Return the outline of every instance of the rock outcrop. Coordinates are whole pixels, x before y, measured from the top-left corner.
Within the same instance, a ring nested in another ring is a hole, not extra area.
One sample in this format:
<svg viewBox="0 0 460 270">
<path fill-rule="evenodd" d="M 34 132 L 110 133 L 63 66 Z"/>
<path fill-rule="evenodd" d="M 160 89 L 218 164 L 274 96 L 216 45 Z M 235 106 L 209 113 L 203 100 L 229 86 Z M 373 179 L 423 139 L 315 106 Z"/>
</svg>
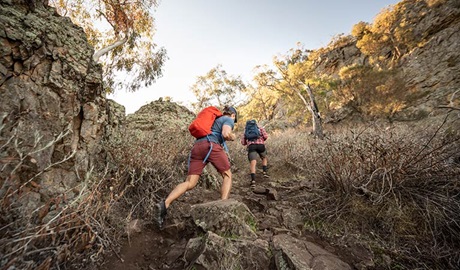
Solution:
<svg viewBox="0 0 460 270">
<path fill-rule="evenodd" d="M 302 240 L 288 234 L 290 230 L 274 235 L 267 240 L 264 234 L 260 235 L 260 230 L 256 233 L 258 224 L 256 218 L 245 204 L 233 199 L 213 201 L 192 206 L 190 213 L 195 225 L 199 227 L 206 233 L 202 236 L 189 239 L 186 245 L 183 257 L 187 268 L 194 267 L 198 269 L 304 269 L 340 270 L 351 269 L 350 265 L 340 259 L 335 255 L 310 241 Z"/>
<path fill-rule="evenodd" d="M 251 229 L 251 224 L 255 227 L 255 218 L 246 205 L 235 200 L 230 199 L 226 200 L 206 203 L 192 206 L 191 215 L 196 225 L 203 229 L 205 231 L 211 231 L 229 237 L 235 236 L 240 237 L 255 238 L 256 236 L 254 229 Z"/>
<path fill-rule="evenodd" d="M 182 136 L 191 138 L 188 132 L 188 126 L 196 115 L 186 108 L 168 100 L 164 100 L 161 98 L 141 107 L 140 109 L 133 114 L 127 115 L 125 123 L 126 129 L 139 131 L 157 135 L 158 136 Z"/>
<path fill-rule="evenodd" d="M 444 111 L 437 109 L 438 106 L 449 104 L 453 95 L 460 87 L 460 80 L 458 75 L 460 71 L 460 53 L 458 49 L 460 40 L 460 6 L 456 0 L 432 1 L 416 0 L 418 1 L 402 1 L 396 5 L 404 6 L 404 12 L 397 16 L 406 16 L 402 20 L 406 23 L 410 23 L 412 43 L 416 44 L 412 49 L 404 53 L 391 64 L 392 68 L 403 79 L 404 89 L 400 89 L 406 97 L 404 101 L 404 107 L 393 116 L 394 120 L 415 120 Z M 366 66 L 371 65 L 367 55 L 357 47 L 357 39 L 350 36 L 342 37 L 341 41 L 328 47 L 319 49 L 318 57 L 314 59 L 315 65 L 315 71 L 319 74 L 326 74 L 338 79 L 339 70 L 345 67 L 356 65 Z M 331 112 L 335 114 L 347 115 L 351 113 L 342 106 L 341 111 Z M 460 95 L 458 92 L 453 101 L 456 105 L 460 104 Z M 392 48 L 388 48 L 382 51 L 388 51 L 388 55 Z M 390 61 L 390 57 L 387 56 L 385 61 Z M 381 58 L 386 58 L 382 54 Z"/>
<path fill-rule="evenodd" d="M 426 115 L 432 113 L 437 106 L 448 104 L 454 92 L 460 89 L 460 52 L 458 49 L 460 46 L 460 6 L 453 1 L 446 1 L 448 2 L 439 6 L 430 8 L 426 11 L 427 7 L 422 4 L 414 5 L 412 12 L 418 12 L 425 13 L 416 27 L 415 32 L 420 34 L 422 43 L 401 59 L 400 67 L 403 71 L 406 82 L 407 91 L 414 93 L 418 98 L 403 112 L 399 116 L 402 120 L 411 119 L 421 114 Z M 460 93 L 457 93 L 456 100 L 456 105 L 460 105 Z"/>
<path fill-rule="evenodd" d="M 78 185 L 85 181 L 85 174 L 100 163 L 101 141 L 104 136 L 104 126 L 107 120 L 106 109 L 106 100 L 103 93 L 101 67 L 92 60 L 93 49 L 88 43 L 83 29 L 74 25 L 69 18 L 61 17 L 51 8 L 38 1 L 1 1 L 0 6 L 0 142 L 1 147 L 0 162 L 2 169 L 0 173 L 0 196 L 8 196 L 19 203 L 23 212 L 30 213 L 39 205 L 59 196 L 71 199 L 79 193 Z"/>
</svg>

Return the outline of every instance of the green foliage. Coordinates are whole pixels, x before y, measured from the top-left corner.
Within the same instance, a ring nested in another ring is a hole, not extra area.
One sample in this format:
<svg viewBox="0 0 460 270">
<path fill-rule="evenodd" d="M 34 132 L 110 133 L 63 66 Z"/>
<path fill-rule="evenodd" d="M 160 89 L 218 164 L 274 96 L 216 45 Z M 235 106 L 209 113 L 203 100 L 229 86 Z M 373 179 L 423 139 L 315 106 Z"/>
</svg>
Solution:
<svg viewBox="0 0 460 270">
<path fill-rule="evenodd" d="M 289 50 L 289 51 L 286 55 L 274 58 L 273 63 L 277 70 L 268 70 L 258 74 L 257 78 L 268 78 L 268 80 L 259 80 L 259 84 L 279 93 L 280 98 L 290 104 L 292 111 L 297 113 L 296 117 L 306 120 L 305 113 L 312 110 L 312 104 L 310 104 L 310 96 L 306 90 L 310 79 L 315 77 L 315 72 L 311 61 L 308 60 L 310 51 L 305 49 L 298 43 L 298 48 Z M 265 84 L 260 84 L 262 81 Z"/>
<path fill-rule="evenodd" d="M 383 70 L 374 68 L 371 66 L 353 65 L 342 68 L 339 73 L 340 79 L 340 83 L 336 85 L 333 97 L 335 102 L 341 106 L 345 104 L 365 116 L 389 117 L 404 108 L 408 93 L 405 92 L 404 83 L 397 70 Z"/>
<path fill-rule="evenodd" d="M 247 223 L 253 232 L 257 232 L 257 221 L 252 217 L 248 217 Z"/>
<path fill-rule="evenodd" d="M 226 239 L 227 240 L 237 240 L 241 237 L 239 235 L 233 232 L 227 231 L 224 232 L 218 235 Z"/>
<path fill-rule="evenodd" d="M 314 129 L 319 131 L 321 125 L 317 117 L 313 117 L 317 110 L 322 113 L 324 109 L 328 107 L 330 94 L 334 81 L 326 76 L 317 73 L 315 69 L 315 62 L 310 58 L 310 54 L 315 55 L 315 51 L 305 49 L 300 43 L 297 48 L 289 50 L 286 55 L 274 57 L 273 62 L 275 69 L 271 69 L 266 66 L 258 66 L 256 75 L 253 77 L 254 84 L 247 88 L 248 93 L 251 98 L 242 108 L 244 115 L 248 115 L 248 118 L 254 118 L 258 117 L 259 121 L 283 118 L 283 120 L 291 123 L 302 124 L 312 122 Z M 350 41 L 349 37 L 339 36 L 334 42 L 335 46 L 342 46 Z"/>
<path fill-rule="evenodd" d="M 255 85 L 250 85 L 244 90 L 247 97 L 252 97 L 247 102 L 239 107 L 240 118 L 243 123 L 250 119 L 256 119 L 258 122 L 270 120 L 274 119 L 276 111 L 279 105 L 280 96 L 281 96 L 280 92 L 274 90 L 271 86 L 274 83 L 271 71 L 263 67 L 258 67 L 259 72 L 253 79 Z"/>
<path fill-rule="evenodd" d="M 309 123 L 311 107 L 306 87 L 309 83 L 312 87 L 315 101 L 324 120 L 345 111 L 359 114 L 365 118 L 390 118 L 427 94 L 412 92 L 405 85 L 402 71 L 399 67 L 401 58 L 418 46 L 422 46 L 431 34 L 421 32 L 420 22 L 438 12 L 429 9 L 438 9 L 457 6 L 456 1 L 434 0 L 418 0 L 416 1 L 404 1 L 384 9 L 377 15 L 372 23 L 360 22 L 354 25 L 350 35 L 341 34 L 334 37 L 326 47 L 308 51 L 299 44 L 284 55 L 275 57 L 273 61 L 274 69 L 259 66 L 252 85 L 247 88 L 248 99 L 242 107 L 244 114 L 251 118 L 258 117 L 262 120 L 276 119 L 281 117 L 286 121 L 294 123 Z M 449 59 L 449 65 L 455 65 L 455 60 Z M 343 58 L 349 55 L 355 55 L 350 59 Z M 355 44 L 359 51 L 354 48 Z"/>
<path fill-rule="evenodd" d="M 341 34 L 333 36 L 327 47 L 328 50 L 340 48 L 349 44 L 355 41 L 355 39 L 352 35 L 348 35 Z"/>
<path fill-rule="evenodd" d="M 363 38 L 366 34 L 369 34 L 369 27 L 370 27 L 369 23 L 363 22 L 361 21 L 353 26 L 351 33 L 352 36 L 359 40 Z"/>
<path fill-rule="evenodd" d="M 192 91 L 197 98 L 197 102 L 192 105 L 196 113 L 205 107 L 212 105 L 216 105 L 222 108 L 226 105 L 236 105 L 242 102 L 243 98 L 242 96 L 245 85 L 239 76 L 236 77 L 228 75 L 226 71 L 222 69 L 222 65 L 217 65 L 216 67 L 211 69 L 206 75 L 198 77 L 196 83 L 191 88 Z"/>
<path fill-rule="evenodd" d="M 143 86 L 149 86 L 162 76 L 162 68 L 167 58 L 165 48 L 159 48 L 153 41 L 155 30 L 152 8 L 158 7 L 158 2 L 154 0 L 137 0 L 128 2 L 117 0 L 112 1 L 106 0 L 99 1 L 79 0 L 51 0 L 49 4 L 55 7 L 59 14 L 70 17 L 74 23 L 82 27 L 87 35 L 89 41 L 96 49 L 95 57 L 97 62 L 101 58 L 103 69 L 104 84 L 106 91 L 111 92 L 122 89 L 126 89 L 134 92 Z"/>
<path fill-rule="evenodd" d="M 423 13 L 411 12 L 407 11 L 413 3 L 409 1 L 403 1 L 381 11 L 376 17 L 372 24 L 366 24 L 361 22 L 354 26 L 352 33 L 357 39 L 357 47 L 365 54 L 370 56 L 370 62 L 381 65 L 392 64 L 406 53 L 417 45 L 417 38 L 414 31 L 416 25 L 424 15 Z"/>
<path fill-rule="evenodd" d="M 441 5 L 446 4 L 447 1 L 448 3 L 448 0 L 425 0 L 428 6 L 432 8 L 437 7 Z"/>
</svg>

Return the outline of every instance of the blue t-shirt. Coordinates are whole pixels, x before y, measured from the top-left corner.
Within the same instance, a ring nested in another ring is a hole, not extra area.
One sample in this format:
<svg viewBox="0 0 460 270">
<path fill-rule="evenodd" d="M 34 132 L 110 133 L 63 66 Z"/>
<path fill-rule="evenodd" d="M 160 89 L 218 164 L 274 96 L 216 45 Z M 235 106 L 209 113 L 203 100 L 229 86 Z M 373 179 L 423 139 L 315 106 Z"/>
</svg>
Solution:
<svg viewBox="0 0 460 270">
<path fill-rule="evenodd" d="M 209 138 L 210 141 L 213 142 L 220 144 L 224 143 L 224 139 L 222 135 L 222 129 L 224 125 L 227 125 L 231 127 L 231 131 L 234 127 L 234 121 L 231 117 L 227 116 L 221 116 L 215 120 L 211 128 L 212 134 L 208 135 L 208 138 L 204 137 L 204 138 L 197 139 L 196 142 L 206 140 Z"/>
</svg>

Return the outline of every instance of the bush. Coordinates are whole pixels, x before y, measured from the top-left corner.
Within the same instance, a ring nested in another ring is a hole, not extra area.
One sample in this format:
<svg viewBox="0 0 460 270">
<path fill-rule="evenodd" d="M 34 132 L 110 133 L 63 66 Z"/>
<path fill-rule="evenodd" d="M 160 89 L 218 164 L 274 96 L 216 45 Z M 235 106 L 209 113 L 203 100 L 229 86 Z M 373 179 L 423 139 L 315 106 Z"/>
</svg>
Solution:
<svg viewBox="0 0 460 270">
<path fill-rule="evenodd" d="M 114 177 L 113 187 L 118 193 L 120 197 L 123 196 L 123 207 L 129 213 L 131 218 L 139 217 L 143 219 L 152 220 L 154 208 L 155 204 L 162 198 L 177 184 L 182 181 L 187 171 L 188 157 L 190 148 L 193 141 L 191 136 L 182 132 L 168 132 L 166 136 L 159 136 L 153 132 L 145 132 L 134 130 L 123 134 L 120 138 L 111 141 L 107 146 L 108 151 L 111 157 L 114 166 L 111 173 Z"/>
<path fill-rule="evenodd" d="M 0 210 L 0 268 L 5 269 L 13 268 L 20 269 L 81 268 L 85 264 L 94 263 L 105 250 L 116 251 L 119 239 L 125 234 L 125 229 L 130 220 L 139 217 L 152 220 L 152 208 L 161 196 L 182 178 L 187 166 L 187 159 L 191 141 L 173 132 L 168 136 L 157 136 L 153 132 L 149 133 L 129 131 L 119 137 L 111 139 L 105 146 L 109 162 L 105 170 L 92 169 L 76 186 L 57 196 L 51 197 L 40 195 L 40 186 L 33 181 L 47 170 L 73 158 L 75 152 L 33 174 L 21 183 L 15 175 L 22 170 L 27 170 L 30 153 L 40 153 L 49 147 L 53 147 L 69 133 L 62 134 L 50 142 L 41 142 L 41 136 L 36 136 L 36 143 L 27 151 L 16 146 L 23 144 L 14 131 L 8 140 L 1 138 L 1 150 L 12 149 L 17 151 L 15 158 L 1 159 L 3 168 L 13 168 L 5 181 L 1 178 L 0 201 L 2 206 Z M 30 206 L 33 201 L 37 203 L 37 208 Z M 47 146 L 42 148 L 38 142 Z"/>
<path fill-rule="evenodd" d="M 315 181 L 319 188 L 302 202 L 307 229 L 316 230 L 326 236 L 343 236 L 358 235 L 370 243 L 376 254 L 385 254 L 394 259 L 390 268 L 403 265 L 405 269 L 422 268 L 440 269 L 455 268 L 460 264 L 460 256 L 458 252 L 460 245 L 460 166 L 458 149 L 460 149 L 460 134 L 447 119 L 443 121 L 421 127 L 405 125 L 379 126 L 373 125 L 335 132 L 323 140 L 314 140 L 303 134 L 288 132 L 281 134 L 284 138 L 271 147 L 273 154 L 281 163 L 296 168 L 297 174 Z"/>
</svg>

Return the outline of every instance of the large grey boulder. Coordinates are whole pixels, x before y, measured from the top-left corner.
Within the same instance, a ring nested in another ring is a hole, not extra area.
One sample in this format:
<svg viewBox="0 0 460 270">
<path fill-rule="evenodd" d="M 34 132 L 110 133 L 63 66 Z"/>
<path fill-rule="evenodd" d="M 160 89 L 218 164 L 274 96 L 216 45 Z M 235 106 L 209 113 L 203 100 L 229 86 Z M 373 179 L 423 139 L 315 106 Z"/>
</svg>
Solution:
<svg viewBox="0 0 460 270">
<path fill-rule="evenodd" d="M 186 246 L 184 254 L 184 259 L 186 266 L 192 269 L 214 270 L 223 269 L 252 269 L 256 270 L 269 269 L 270 261 L 270 251 L 268 242 L 260 239 L 254 240 L 242 240 L 226 238 L 220 236 L 212 232 L 208 232 L 202 237 L 194 238 L 190 239 Z"/>
<path fill-rule="evenodd" d="M 203 229 L 205 231 L 211 231 L 222 236 L 234 238 L 256 238 L 257 236 L 255 232 L 256 219 L 247 206 L 243 203 L 232 199 L 222 200 L 209 202 L 192 206 L 191 211 L 191 215 L 196 225 Z"/>
<path fill-rule="evenodd" d="M 274 236 L 273 241 L 274 249 L 275 249 L 274 253 L 277 269 L 308 270 L 344 270 L 351 269 L 351 266 L 341 260 L 335 255 L 327 251 L 314 243 L 298 239 L 286 234 L 282 234 Z"/>
</svg>

